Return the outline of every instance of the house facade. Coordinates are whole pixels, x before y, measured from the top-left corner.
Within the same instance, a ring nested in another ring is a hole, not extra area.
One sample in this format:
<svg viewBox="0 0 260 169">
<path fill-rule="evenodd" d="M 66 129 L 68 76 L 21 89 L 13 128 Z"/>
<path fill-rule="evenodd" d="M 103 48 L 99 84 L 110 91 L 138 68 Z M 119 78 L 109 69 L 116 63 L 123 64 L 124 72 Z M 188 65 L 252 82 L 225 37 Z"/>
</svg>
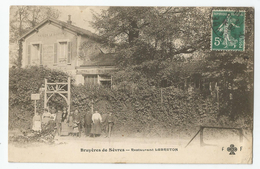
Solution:
<svg viewBox="0 0 260 169">
<path fill-rule="evenodd" d="M 113 59 L 113 55 L 110 53 L 106 53 L 107 49 L 101 48 L 99 37 L 89 31 L 73 25 L 69 16 L 68 22 L 63 22 L 55 19 L 49 18 L 46 19 L 19 39 L 22 43 L 23 48 L 22 61 L 22 67 L 33 66 L 41 66 L 59 70 L 66 72 L 76 79 L 76 84 L 86 84 L 93 85 L 97 84 L 106 85 L 111 85 L 111 77 L 106 74 L 115 69 Z"/>
</svg>

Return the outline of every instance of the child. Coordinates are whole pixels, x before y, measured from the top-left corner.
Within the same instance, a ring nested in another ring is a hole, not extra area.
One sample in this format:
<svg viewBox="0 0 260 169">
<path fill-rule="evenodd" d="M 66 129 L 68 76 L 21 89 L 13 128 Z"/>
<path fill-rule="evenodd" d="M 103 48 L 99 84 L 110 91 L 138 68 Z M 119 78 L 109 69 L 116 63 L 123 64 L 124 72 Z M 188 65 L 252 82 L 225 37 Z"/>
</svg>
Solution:
<svg viewBox="0 0 260 169">
<path fill-rule="evenodd" d="M 41 117 L 39 113 L 36 113 L 34 117 L 33 118 L 33 125 L 32 130 L 40 132 L 41 130 Z"/>
</svg>

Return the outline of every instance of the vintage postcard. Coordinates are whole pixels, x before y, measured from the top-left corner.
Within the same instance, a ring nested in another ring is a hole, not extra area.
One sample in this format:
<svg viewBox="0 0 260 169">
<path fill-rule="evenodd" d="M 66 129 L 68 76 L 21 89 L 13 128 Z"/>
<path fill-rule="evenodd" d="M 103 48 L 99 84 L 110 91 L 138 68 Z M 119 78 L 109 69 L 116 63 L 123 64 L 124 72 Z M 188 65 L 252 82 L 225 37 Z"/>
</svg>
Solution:
<svg viewBox="0 0 260 169">
<path fill-rule="evenodd" d="M 254 63 L 254 7 L 148 7 L 40 6 L 10 6 L 9 73 L 9 136 L 8 154 L 9 162 L 86 163 L 196 163 L 251 164 L 253 157 L 253 143 Z"/>
</svg>

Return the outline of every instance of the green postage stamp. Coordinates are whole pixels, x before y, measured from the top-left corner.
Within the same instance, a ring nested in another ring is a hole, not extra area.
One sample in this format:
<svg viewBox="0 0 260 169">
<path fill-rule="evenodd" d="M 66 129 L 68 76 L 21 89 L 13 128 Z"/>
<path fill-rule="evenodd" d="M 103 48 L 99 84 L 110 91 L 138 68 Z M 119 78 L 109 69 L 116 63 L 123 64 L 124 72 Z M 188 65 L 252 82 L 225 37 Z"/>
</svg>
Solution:
<svg viewBox="0 0 260 169">
<path fill-rule="evenodd" d="M 211 46 L 211 50 L 229 50 L 240 51 L 244 51 L 245 47 L 245 37 L 244 39 L 245 31 L 245 11 L 237 11 L 217 10 L 213 10 L 212 13 L 212 21 Z"/>
</svg>

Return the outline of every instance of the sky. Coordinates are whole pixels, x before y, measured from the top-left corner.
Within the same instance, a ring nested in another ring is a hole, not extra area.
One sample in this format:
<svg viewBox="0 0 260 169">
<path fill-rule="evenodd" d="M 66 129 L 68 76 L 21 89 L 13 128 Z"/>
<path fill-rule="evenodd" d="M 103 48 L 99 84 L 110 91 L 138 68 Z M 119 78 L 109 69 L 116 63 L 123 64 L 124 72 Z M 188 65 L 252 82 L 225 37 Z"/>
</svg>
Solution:
<svg viewBox="0 0 260 169">
<path fill-rule="evenodd" d="M 102 9 L 106 9 L 109 7 L 104 7 L 86 6 L 57 6 L 53 8 L 60 10 L 61 13 L 59 18 L 58 19 L 62 21 L 67 21 L 68 19 L 68 15 L 71 15 L 72 24 L 79 27 L 89 30 L 94 33 L 96 33 L 94 29 L 90 26 L 89 21 L 92 21 L 92 14 L 91 12 L 92 10 L 98 13 L 100 13 Z"/>
</svg>

